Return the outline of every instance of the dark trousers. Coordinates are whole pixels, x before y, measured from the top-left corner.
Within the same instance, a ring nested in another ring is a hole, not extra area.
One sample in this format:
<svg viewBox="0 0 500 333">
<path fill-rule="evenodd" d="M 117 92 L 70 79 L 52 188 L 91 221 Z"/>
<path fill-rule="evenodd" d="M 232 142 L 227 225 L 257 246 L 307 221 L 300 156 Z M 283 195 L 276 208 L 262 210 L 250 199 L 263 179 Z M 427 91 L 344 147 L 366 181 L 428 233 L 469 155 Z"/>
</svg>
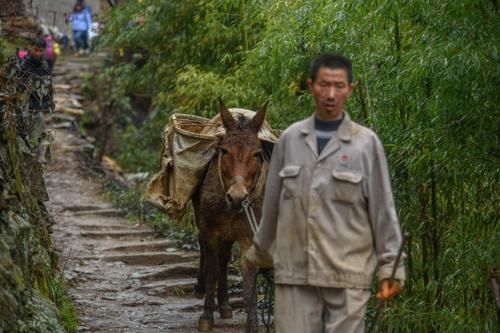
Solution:
<svg viewBox="0 0 500 333">
<path fill-rule="evenodd" d="M 87 50 L 88 48 L 88 32 L 85 30 L 74 30 L 73 32 L 73 36 L 75 44 L 75 47 L 77 51 L 81 49 Z"/>
</svg>

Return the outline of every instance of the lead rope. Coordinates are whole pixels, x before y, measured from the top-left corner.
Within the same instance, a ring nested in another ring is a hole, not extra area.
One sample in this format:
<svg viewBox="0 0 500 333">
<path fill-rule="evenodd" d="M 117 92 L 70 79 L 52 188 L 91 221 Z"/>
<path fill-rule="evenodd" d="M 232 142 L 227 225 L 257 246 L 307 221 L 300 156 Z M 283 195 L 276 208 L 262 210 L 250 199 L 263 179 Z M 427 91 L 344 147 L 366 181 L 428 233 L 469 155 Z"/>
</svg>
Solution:
<svg viewBox="0 0 500 333">
<path fill-rule="evenodd" d="M 399 248 L 397 255 L 389 280 L 389 286 L 391 286 L 394 280 L 397 269 L 402 256 L 405 244 L 410 236 L 407 232 L 403 234 L 402 241 Z M 387 301 L 380 301 L 377 310 L 368 330 L 369 333 L 376 333 L 377 323 L 379 317 L 382 311 L 382 310 L 386 310 L 387 306 Z"/>
<path fill-rule="evenodd" d="M 222 155 L 219 151 L 217 158 L 217 172 L 221 187 L 222 187 L 224 193 L 226 193 L 226 188 L 222 174 L 221 162 L 222 160 Z"/>
<path fill-rule="evenodd" d="M 258 286 L 259 275 L 261 278 L 262 284 L 260 288 L 262 290 L 263 298 L 260 303 L 261 312 L 260 312 L 262 321 L 266 328 L 267 333 L 271 332 L 273 317 L 274 289 L 274 277 L 272 269 L 259 269 L 259 270 L 254 279 L 252 287 L 252 295 L 256 293 Z M 253 201 L 251 201 L 247 198 L 242 203 L 243 208 L 253 234 L 256 234 L 258 226 L 253 209 Z"/>
<path fill-rule="evenodd" d="M 259 273 L 264 279 L 262 286 L 263 292 L 263 298 L 261 302 L 261 317 L 264 324 L 266 328 L 266 332 L 270 333 L 272 326 L 273 319 L 274 287 L 274 277 L 272 269 L 260 269 Z"/>
</svg>

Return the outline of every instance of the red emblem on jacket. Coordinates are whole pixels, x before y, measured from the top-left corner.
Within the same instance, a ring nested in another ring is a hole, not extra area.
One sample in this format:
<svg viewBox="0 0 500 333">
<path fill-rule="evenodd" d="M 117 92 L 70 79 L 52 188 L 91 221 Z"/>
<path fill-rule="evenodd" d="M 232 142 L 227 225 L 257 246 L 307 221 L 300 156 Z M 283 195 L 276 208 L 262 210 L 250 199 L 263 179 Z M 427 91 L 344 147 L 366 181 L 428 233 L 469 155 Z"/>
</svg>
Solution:
<svg viewBox="0 0 500 333">
<path fill-rule="evenodd" d="M 341 158 L 342 161 L 347 161 L 348 160 L 348 156 L 346 155 L 342 155 Z"/>
</svg>

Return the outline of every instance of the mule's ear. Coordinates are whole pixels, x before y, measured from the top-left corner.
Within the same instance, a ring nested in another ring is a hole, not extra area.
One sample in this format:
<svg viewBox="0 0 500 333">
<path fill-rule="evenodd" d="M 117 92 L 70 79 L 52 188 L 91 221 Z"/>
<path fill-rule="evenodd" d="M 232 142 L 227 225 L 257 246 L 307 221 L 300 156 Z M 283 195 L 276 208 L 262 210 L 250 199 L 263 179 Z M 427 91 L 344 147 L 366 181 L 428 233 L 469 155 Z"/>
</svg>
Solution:
<svg viewBox="0 0 500 333">
<path fill-rule="evenodd" d="M 268 104 L 269 102 L 269 100 L 268 100 L 255 115 L 252 119 L 252 125 L 255 129 L 258 132 L 261 128 L 264 122 Z"/>
<path fill-rule="evenodd" d="M 220 115 L 223 125 L 226 129 L 231 129 L 236 127 L 236 122 L 232 116 L 230 112 L 224 104 L 221 98 L 219 96 L 219 101 L 220 107 L 219 105 L 220 111 Z"/>
</svg>

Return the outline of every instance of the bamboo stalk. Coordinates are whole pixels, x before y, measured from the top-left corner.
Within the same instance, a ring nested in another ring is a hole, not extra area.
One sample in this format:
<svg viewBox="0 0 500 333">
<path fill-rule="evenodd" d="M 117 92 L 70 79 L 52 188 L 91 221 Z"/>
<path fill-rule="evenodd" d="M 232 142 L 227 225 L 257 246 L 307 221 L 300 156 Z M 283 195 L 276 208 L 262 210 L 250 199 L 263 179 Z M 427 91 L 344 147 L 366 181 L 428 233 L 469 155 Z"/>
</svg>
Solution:
<svg viewBox="0 0 500 333">
<path fill-rule="evenodd" d="M 498 282 L 498 274 L 496 271 L 496 269 L 492 269 L 490 273 L 490 281 L 495 301 L 497 316 L 497 322 L 500 326 L 500 288 Z"/>
<path fill-rule="evenodd" d="M 393 267 L 392 270 L 389 280 L 389 286 L 391 286 L 394 281 L 395 275 L 401 259 L 405 243 L 409 238 L 409 233 L 405 233 L 404 232 L 402 241 Z M 376 331 L 376 325 L 381 312 L 383 308 L 386 309 L 387 303 L 386 301 L 380 301 L 380 302 L 375 315 L 372 321 L 368 330 L 368 332 L 373 333 L 377 332 Z M 385 323 L 386 319 L 384 316 L 384 321 Z"/>
</svg>

